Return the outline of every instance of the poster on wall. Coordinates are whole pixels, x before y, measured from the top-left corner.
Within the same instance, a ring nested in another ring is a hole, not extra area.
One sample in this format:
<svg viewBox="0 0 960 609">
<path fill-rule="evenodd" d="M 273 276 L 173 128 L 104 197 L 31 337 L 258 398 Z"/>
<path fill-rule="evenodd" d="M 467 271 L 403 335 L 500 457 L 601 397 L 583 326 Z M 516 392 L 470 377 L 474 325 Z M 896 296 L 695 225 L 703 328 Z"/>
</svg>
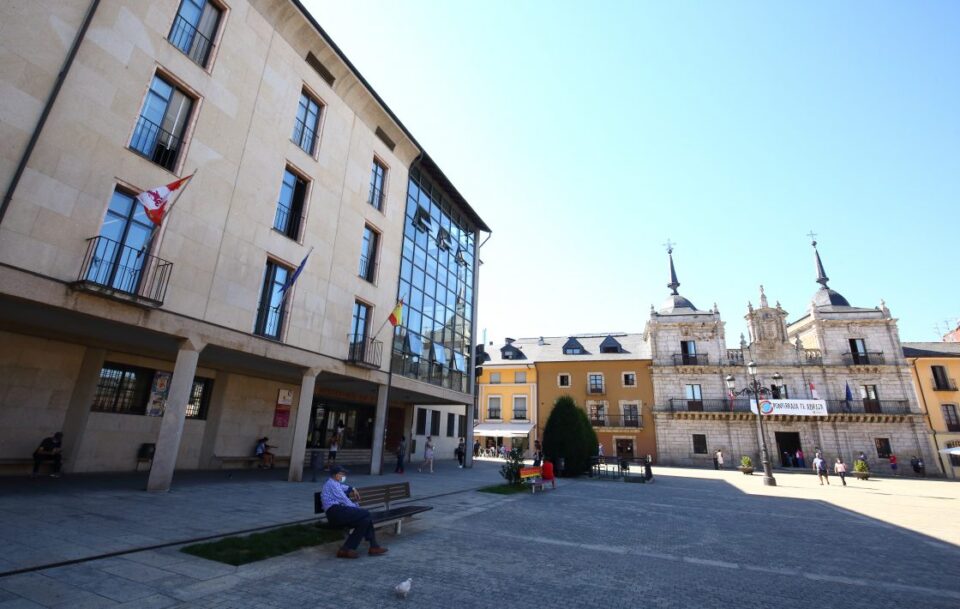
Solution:
<svg viewBox="0 0 960 609">
<path fill-rule="evenodd" d="M 164 412 L 166 400 L 168 395 L 170 382 L 172 374 L 168 372 L 157 371 L 154 376 L 146 411 L 147 416 L 162 416 Z"/>
<path fill-rule="evenodd" d="M 287 389 L 279 389 L 278 396 L 274 416 L 273 427 L 284 428 L 289 426 L 290 413 L 293 399 L 293 390 Z"/>
</svg>

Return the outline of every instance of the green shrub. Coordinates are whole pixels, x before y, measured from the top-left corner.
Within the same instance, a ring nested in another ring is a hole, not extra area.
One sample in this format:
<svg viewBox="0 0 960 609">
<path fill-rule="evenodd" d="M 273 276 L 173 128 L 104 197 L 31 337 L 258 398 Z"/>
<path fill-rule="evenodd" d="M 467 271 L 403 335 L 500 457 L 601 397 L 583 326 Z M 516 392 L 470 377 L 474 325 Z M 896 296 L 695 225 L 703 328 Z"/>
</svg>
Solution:
<svg viewBox="0 0 960 609">
<path fill-rule="evenodd" d="M 745 468 L 749 468 L 753 467 L 753 465 L 752 458 L 748 456 L 742 456 L 741 459 L 741 466 Z"/>
<path fill-rule="evenodd" d="M 862 460 L 858 459 L 854 461 L 854 467 L 853 465 L 854 472 L 865 473 L 869 472 L 869 467 L 867 463 Z"/>
<path fill-rule="evenodd" d="M 585 412 L 579 408 L 571 396 L 561 396 L 556 401 L 544 428 L 543 449 L 545 458 L 553 463 L 558 474 L 568 477 L 575 477 L 590 470 L 590 457 L 598 454 L 598 439 Z M 561 458 L 564 463 L 563 471 L 559 470 Z"/>
<path fill-rule="evenodd" d="M 507 455 L 507 462 L 501 466 L 500 471 L 501 476 L 506 480 L 507 484 L 513 485 L 517 485 L 521 484 L 520 474 L 520 470 L 523 465 L 523 451 L 519 448 L 513 448 Z"/>
</svg>

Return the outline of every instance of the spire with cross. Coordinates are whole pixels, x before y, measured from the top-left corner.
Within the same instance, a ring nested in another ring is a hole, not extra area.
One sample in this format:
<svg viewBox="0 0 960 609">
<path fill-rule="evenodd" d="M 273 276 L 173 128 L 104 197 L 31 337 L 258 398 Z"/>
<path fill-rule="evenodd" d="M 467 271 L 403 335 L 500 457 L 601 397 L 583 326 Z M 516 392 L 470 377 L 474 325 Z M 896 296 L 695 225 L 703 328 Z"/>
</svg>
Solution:
<svg viewBox="0 0 960 609">
<path fill-rule="evenodd" d="M 671 295 L 678 295 L 677 289 L 680 285 L 675 270 L 672 254 L 675 244 L 668 239 L 664 245 L 666 248 L 668 253 L 670 270 L 670 283 L 666 286 L 671 289 Z"/>
</svg>

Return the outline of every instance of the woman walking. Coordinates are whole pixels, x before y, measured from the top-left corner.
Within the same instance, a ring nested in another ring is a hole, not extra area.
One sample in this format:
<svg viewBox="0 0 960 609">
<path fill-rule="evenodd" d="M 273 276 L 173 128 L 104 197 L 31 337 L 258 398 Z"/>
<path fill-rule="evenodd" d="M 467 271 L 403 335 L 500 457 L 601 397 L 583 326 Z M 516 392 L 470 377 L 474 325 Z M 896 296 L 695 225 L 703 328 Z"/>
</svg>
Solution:
<svg viewBox="0 0 960 609">
<path fill-rule="evenodd" d="M 836 462 L 834 466 L 835 473 L 839 476 L 844 486 L 846 486 L 845 477 L 846 471 L 846 466 L 841 457 L 837 457 Z"/>
<path fill-rule="evenodd" d="M 424 462 L 419 466 L 418 471 L 422 472 L 424 467 L 425 466 L 429 465 L 429 472 L 433 474 L 434 448 L 432 441 L 432 436 L 427 436 L 424 452 Z"/>
</svg>

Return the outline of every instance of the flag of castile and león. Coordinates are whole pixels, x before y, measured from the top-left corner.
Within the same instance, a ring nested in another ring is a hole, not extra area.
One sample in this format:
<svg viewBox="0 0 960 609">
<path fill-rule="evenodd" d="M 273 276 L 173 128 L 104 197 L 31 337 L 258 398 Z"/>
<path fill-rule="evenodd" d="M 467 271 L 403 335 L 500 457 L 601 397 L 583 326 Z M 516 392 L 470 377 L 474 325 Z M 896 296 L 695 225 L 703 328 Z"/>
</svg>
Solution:
<svg viewBox="0 0 960 609">
<path fill-rule="evenodd" d="M 185 185 L 194 175 L 191 175 L 165 185 L 141 193 L 136 196 L 137 201 L 143 206 L 146 214 L 155 226 L 159 226 L 162 222 L 167 210 L 171 205 L 170 201 L 171 195 L 181 190 Z"/>
</svg>

